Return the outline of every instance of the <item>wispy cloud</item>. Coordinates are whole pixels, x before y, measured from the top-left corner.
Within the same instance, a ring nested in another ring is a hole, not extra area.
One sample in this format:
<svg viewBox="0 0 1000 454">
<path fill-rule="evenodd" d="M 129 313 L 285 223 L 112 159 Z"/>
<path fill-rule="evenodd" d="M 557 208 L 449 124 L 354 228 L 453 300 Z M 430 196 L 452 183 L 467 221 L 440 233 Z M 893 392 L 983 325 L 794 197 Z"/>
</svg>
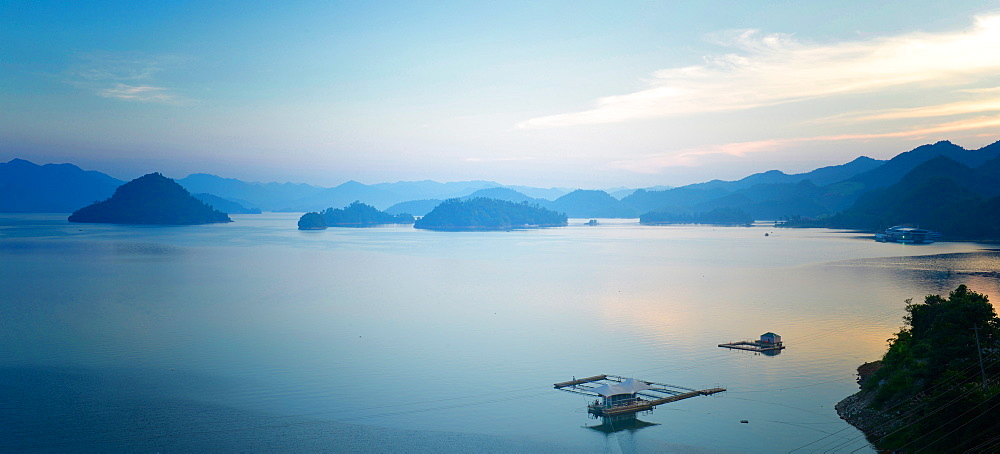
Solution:
<svg viewBox="0 0 1000 454">
<path fill-rule="evenodd" d="M 845 122 L 863 122 L 881 120 L 910 119 L 956 116 L 971 114 L 981 114 L 987 112 L 1000 112 L 1000 98 L 993 98 L 958 102 L 912 108 L 853 112 L 817 120 L 816 123 Z M 980 93 L 990 93 L 987 89 Z"/>
<path fill-rule="evenodd" d="M 1000 116 L 985 116 L 941 123 L 899 131 L 876 133 L 868 133 L 829 135 L 808 137 L 739 142 L 704 146 L 614 161 L 609 163 L 609 167 L 644 174 L 656 174 L 669 167 L 701 165 L 700 159 L 710 156 L 724 156 L 743 157 L 756 153 L 775 152 L 810 143 L 904 138 L 909 139 L 927 138 L 931 141 L 945 133 L 977 130 L 1000 127 Z"/>
<path fill-rule="evenodd" d="M 157 81 L 157 75 L 167 66 L 175 64 L 180 60 L 176 57 L 164 56 L 154 56 L 131 52 L 121 53 L 101 52 L 80 53 L 67 72 L 67 83 L 93 92 L 97 96 L 128 101 L 173 104 L 185 103 L 191 101 Z"/>
<path fill-rule="evenodd" d="M 529 161 L 537 159 L 533 157 L 497 157 L 493 158 L 483 157 L 469 157 L 464 159 L 465 162 L 479 163 L 482 162 L 514 162 Z"/>
<path fill-rule="evenodd" d="M 996 74 L 1000 69 L 1000 53 L 995 49 L 1000 40 L 1000 15 L 979 16 L 968 30 L 946 33 L 911 33 L 897 36 L 831 44 L 804 43 L 784 34 L 764 34 L 756 30 L 733 31 L 716 37 L 716 41 L 733 49 L 733 53 L 706 57 L 701 65 L 661 70 L 655 73 L 647 88 L 630 94 L 600 98 L 592 109 L 530 119 L 519 124 L 523 128 L 543 128 L 621 122 L 657 117 L 739 110 L 846 94 L 867 93 L 904 86 L 919 87 L 923 89 L 953 89 Z"/>
<path fill-rule="evenodd" d="M 163 87 L 147 86 L 134 86 L 120 83 L 112 88 L 102 89 L 98 91 L 98 95 L 104 97 L 133 101 L 154 102 L 173 102 L 177 100 L 177 97 L 167 92 L 167 89 Z"/>
</svg>

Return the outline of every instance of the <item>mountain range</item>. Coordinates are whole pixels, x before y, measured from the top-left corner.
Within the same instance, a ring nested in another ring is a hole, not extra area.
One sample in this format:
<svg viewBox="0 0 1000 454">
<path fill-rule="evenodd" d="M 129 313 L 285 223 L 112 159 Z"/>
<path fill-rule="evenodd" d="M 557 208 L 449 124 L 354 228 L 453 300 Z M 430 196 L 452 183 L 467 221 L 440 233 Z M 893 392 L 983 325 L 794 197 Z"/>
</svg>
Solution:
<svg viewBox="0 0 1000 454">
<path fill-rule="evenodd" d="M 71 164 L 47 164 L 40 166 L 22 159 L 14 159 L 8 162 L 0 164 L 0 212 L 11 213 L 43 212 L 52 213 L 69 213 L 94 202 L 108 198 L 125 182 L 96 171 L 85 171 Z"/>
<path fill-rule="evenodd" d="M 366 185 L 353 180 L 332 188 L 292 183 L 255 183 L 205 174 L 193 174 L 175 181 L 203 200 L 234 203 L 248 210 L 305 212 L 344 207 L 357 200 L 394 214 L 405 213 L 422 216 L 447 199 L 484 197 L 520 203 L 525 202 L 576 217 L 635 217 L 651 211 L 681 215 L 703 213 L 722 208 L 739 208 L 755 219 L 826 218 L 836 221 L 836 225 L 854 228 L 877 228 L 884 223 L 917 222 L 917 216 L 904 210 L 898 213 L 899 220 L 875 219 L 873 211 L 891 212 L 884 205 L 915 186 L 926 187 L 933 178 L 944 192 L 943 179 L 955 183 L 956 188 L 947 192 L 956 198 L 959 190 L 969 200 L 987 201 L 1000 191 L 994 182 L 1000 174 L 1000 142 L 975 150 L 967 150 L 946 140 L 901 153 L 886 162 L 861 156 L 844 164 L 820 168 L 806 173 L 788 174 L 775 170 L 754 174 L 735 181 L 716 180 L 674 188 L 614 189 L 615 198 L 609 191 L 507 186 L 492 181 L 436 182 L 427 180 Z M 70 164 L 49 164 L 38 166 L 20 158 L 0 164 L 0 212 L 70 212 L 95 201 L 109 197 L 122 182 L 99 172 L 82 170 Z M 237 209 L 228 204 L 223 211 Z"/>
</svg>

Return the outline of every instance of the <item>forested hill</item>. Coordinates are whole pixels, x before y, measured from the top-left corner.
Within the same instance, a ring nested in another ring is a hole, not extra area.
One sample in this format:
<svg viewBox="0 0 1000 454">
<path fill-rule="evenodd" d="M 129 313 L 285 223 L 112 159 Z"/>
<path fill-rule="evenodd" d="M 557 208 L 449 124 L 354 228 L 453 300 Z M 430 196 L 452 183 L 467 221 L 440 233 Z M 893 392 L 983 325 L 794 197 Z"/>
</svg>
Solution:
<svg viewBox="0 0 1000 454">
<path fill-rule="evenodd" d="M 835 405 L 841 417 L 860 429 L 877 448 L 886 452 L 995 452 L 1000 443 L 1000 382 L 1000 322 L 986 296 L 961 285 L 946 298 L 936 295 L 928 295 L 922 303 L 906 302 L 905 326 L 889 340 L 890 346 L 880 362 L 866 364 L 859 368 L 861 391 Z"/>
<path fill-rule="evenodd" d="M 356 201 L 341 209 L 329 208 L 319 213 L 313 212 L 307 213 L 300 217 L 298 224 L 299 230 L 311 230 L 324 229 L 328 227 L 368 227 L 387 224 L 413 224 L 414 216 L 404 213 L 396 215 L 381 211 L 369 205 Z"/>
<path fill-rule="evenodd" d="M 995 158 L 974 169 L 945 156 L 939 156 L 914 168 L 895 184 L 863 194 L 852 207 L 828 218 L 815 220 L 794 220 L 792 225 L 853 229 L 869 231 L 879 231 L 892 226 L 906 223 L 941 232 L 946 239 L 993 241 L 1000 240 L 1000 186 L 995 182 L 1000 181 L 1000 158 Z"/>
<path fill-rule="evenodd" d="M 213 223 L 232 222 L 227 214 L 213 209 L 194 197 L 186 190 L 174 181 L 158 173 L 151 173 L 121 185 L 109 199 L 89 205 L 76 211 L 67 219 L 71 222 L 162 225 L 187 225 Z"/>
<path fill-rule="evenodd" d="M 752 175 L 735 182 L 710 182 L 685 186 L 663 191 L 637 191 L 621 201 L 641 214 L 653 211 L 675 214 L 706 212 L 719 208 L 738 208 L 748 213 L 755 219 L 779 219 L 789 217 L 826 217 L 849 208 L 866 194 L 895 184 L 920 165 L 938 157 L 945 157 L 971 168 L 981 167 L 1000 156 L 1000 142 L 975 150 L 967 150 L 946 140 L 932 144 L 924 145 L 899 154 L 888 161 L 876 161 L 863 157 L 839 166 L 827 167 L 803 174 L 789 175 L 773 171 Z"/>
<path fill-rule="evenodd" d="M 439 205 L 415 223 L 413 227 L 421 229 L 454 231 L 469 230 L 509 230 L 521 228 L 555 227 L 567 225 L 567 216 L 526 202 L 518 203 L 486 198 L 475 198 L 466 200 L 456 199 L 449 199 Z"/>
</svg>

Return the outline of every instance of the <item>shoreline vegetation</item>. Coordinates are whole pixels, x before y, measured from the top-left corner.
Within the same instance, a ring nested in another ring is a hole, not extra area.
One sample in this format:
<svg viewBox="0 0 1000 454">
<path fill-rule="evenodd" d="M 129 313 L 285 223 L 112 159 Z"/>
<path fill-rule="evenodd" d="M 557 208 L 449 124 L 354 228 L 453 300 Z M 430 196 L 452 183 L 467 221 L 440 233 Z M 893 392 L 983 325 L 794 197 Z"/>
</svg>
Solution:
<svg viewBox="0 0 1000 454">
<path fill-rule="evenodd" d="M 862 431 L 868 440 L 879 450 L 897 452 L 925 449 L 935 452 L 985 452 L 1000 448 L 1000 382 L 1000 322 L 987 296 L 970 290 L 963 283 L 945 298 L 929 294 L 921 304 L 906 300 L 905 326 L 890 339 L 888 350 L 881 359 L 861 365 L 858 369 L 859 392 L 840 401 L 835 407 L 841 418 Z"/>
</svg>

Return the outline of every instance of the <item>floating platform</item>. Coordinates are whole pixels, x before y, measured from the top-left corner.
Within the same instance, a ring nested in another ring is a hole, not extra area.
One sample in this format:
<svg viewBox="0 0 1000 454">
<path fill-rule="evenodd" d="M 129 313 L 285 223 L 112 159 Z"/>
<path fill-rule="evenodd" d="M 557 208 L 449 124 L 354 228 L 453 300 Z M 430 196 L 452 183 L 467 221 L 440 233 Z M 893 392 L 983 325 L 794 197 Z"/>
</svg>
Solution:
<svg viewBox="0 0 1000 454">
<path fill-rule="evenodd" d="M 773 352 L 781 350 L 785 348 L 782 343 L 765 343 L 758 341 L 740 341 L 736 342 L 718 344 L 718 347 L 720 347 L 757 352 Z"/>
<path fill-rule="evenodd" d="M 554 388 L 559 389 L 567 387 L 603 380 L 607 378 L 607 375 L 598 375 L 594 376 L 580 379 L 574 379 L 570 381 L 553 384 Z"/>
<path fill-rule="evenodd" d="M 710 395 L 726 391 L 726 388 L 712 388 L 700 390 L 613 375 L 602 374 L 594 376 L 557 383 L 553 385 L 555 389 L 591 396 L 596 398 L 588 407 L 588 413 L 596 417 L 613 417 L 629 415 L 633 416 L 637 413 L 652 411 L 656 406 L 695 397 Z"/>
</svg>

